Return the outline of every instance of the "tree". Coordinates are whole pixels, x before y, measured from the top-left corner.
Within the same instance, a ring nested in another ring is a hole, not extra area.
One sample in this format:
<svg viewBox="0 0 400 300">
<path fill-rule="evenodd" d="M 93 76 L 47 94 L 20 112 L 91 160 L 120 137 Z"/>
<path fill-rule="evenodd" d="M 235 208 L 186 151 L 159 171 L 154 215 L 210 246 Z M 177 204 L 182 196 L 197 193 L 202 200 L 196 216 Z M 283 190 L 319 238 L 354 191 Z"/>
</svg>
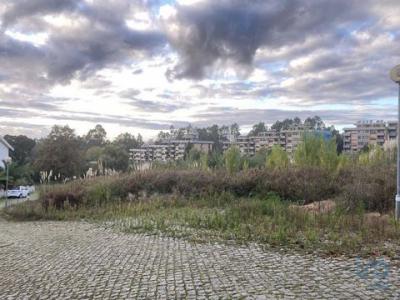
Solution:
<svg viewBox="0 0 400 300">
<path fill-rule="evenodd" d="M 31 161 L 32 157 L 32 151 L 34 148 L 36 144 L 35 140 L 29 138 L 23 135 L 15 136 L 10 135 L 6 135 L 4 138 L 14 149 L 14 151 L 11 151 L 10 154 L 11 157 L 13 162 L 17 163 L 18 165 L 22 165 L 27 163 Z"/>
<path fill-rule="evenodd" d="M 74 176 L 79 176 L 82 172 L 83 160 L 79 145 L 79 140 L 75 134 L 74 130 L 67 126 L 54 126 L 48 136 L 43 140 L 38 143 L 36 156 L 34 162 L 34 167 L 37 172 L 43 171 L 54 174 L 54 180 L 58 180 L 60 181 L 66 178 L 71 178 Z"/>
<path fill-rule="evenodd" d="M 171 135 L 169 132 L 160 131 L 157 136 L 157 139 L 158 141 L 171 139 L 172 136 Z"/>
<path fill-rule="evenodd" d="M 236 139 L 239 135 L 240 137 L 240 128 L 238 124 L 236 123 L 234 123 L 230 126 L 231 134 L 235 136 Z"/>
<path fill-rule="evenodd" d="M 263 148 L 256 152 L 254 156 L 247 158 L 248 164 L 249 164 L 249 168 L 263 168 L 265 165 L 265 163 L 267 155 L 268 150 L 265 148 Z"/>
<path fill-rule="evenodd" d="M 214 169 L 218 169 L 223 167 L 224 165 L 224 158 L 221 152 L 216 151 L 212 151 L 208 158 L 208 164 L 210 168 Z"/>
<path fill-rule="evenodd" d="M 266 164 L 267 168 L 275 169 L 286 168 L 289 164 L 289 160 L 287 152 L 280 146 L 278 145 L 274 145 L 270 153 L 267 157 L 266 160 Z"/>
<path fill-rule="evenodd" d="M 202 152 L 200 156 L 199 163 L 200 163 L 200 167 L 203 171 L 207 171 L 209 169 L 208 164 L 208 153 L 206 153 Z"/>
<path fill-rule="evenodd" d="M 321 149 L 323 141 L 322 137 L 311 134 L 303 134 L 303 140 L 298 146 L 294 154 L 294 158 L 295 164 L 302 167 L 313 166 L 321 166 Z"/>
<path fill-rule="evenodd" d="M 105 144 L 106 142 L 106 138 L 107 134 L 105 130 L 102 126 L 103 125 L 97 124 L 94 129 L 89 130 L 85 138 L 88 147 L 95 146 L 101 146 Z"/>
<path fill-rule="evenodd" d="M 257 124 L 253 125 L 253 127 L 251 131 L 250 131 L 248 135 L 251 136 L 256 136 L 263 132 L 267 131 L 267 129 L 264 122 L 260 122 Z"/>
<path fill-rule="evenodd" d="M 321 118 L 319 116 L 315 116 L 313 117 L 309 117 L 305 120 L 304 125 L 313 129 L 318 129 L 324 127 L 325 125 Z"/>
<path fill-rule="evenodd" d="M 291 119 L 286 119 L 283 121 L 277 121 L 272 125 L 271 129 L 278 131 L 290 129 L 288 128 L 295 123 L 295 121 Z M 300 121 L 301 124 L 301 120 L 299 118 L 295 118 L 296 122 Z M 296 124 L 298 124 L 297 122 Z"/>
<path fill-rule="evenodd" d="M 337 148 L 336 141 L 333 137 L 331 139 L 327 141 L 323 141 L 321 147 L 321 154 L 320 152 L 321 160 L 321 166 L 327 170 L 332 171 L 330 172 L 336 171 L 340 162 L 340 158 L 337 152 Z"/>
<path fill-rule="evenodd" d="M 133 149 L 138 148 L 142 145 L 139 145 L 138 141 L 135 137 L 135 136 L 129 133 L 125 133 L 118 135 L 114 141 L 113 144 L 122 148 L 127 152 L 129 153 L 130 149 Z"/>
<path fill-rule="evenodd" d="M 141 147 L 144 143 L 143 139 L 140 133 L 137 135 L 137 136 L 136 140 L 139 147 Z"/>
<path fill-rule="evenodd" d="M 201 155 L 201 151 L 193 147 L 191 147 L 187 154 L 186 159 L 189 162 L 198 162 L 200 159 Z"/>
<path fill-rule="evenodd" d="M 336 141 L 337 149 L 337 153 L 340 154 L 343 152 L 343 148 L 344 142 L 342 134 L 332 126 L 330 130 L 331 130 L 332 135 Z"/>
<path fill-rule="evenodd" d="M 240 170 L 241 158 L 240 152 L 239 148 L 235 147 L 230 147 L 224 154 L 224 159 L 226 170 L 231 174 Z"/>
<path fill-rule="evenodd" d="M 117 171 L 124 172 L 128 169 L 129 165 L 129 155 L 127 151 L 121 147 L 116 145 L 110 144 L 105 146 L 102 152 L 100 159 L 103 163 L 102 164 L 105 169 L 111 169 Z"/>
<path fill-rule="evenodd" d="M 297 148 L 294 154 L 294 160 L 296 165 L 303 167 L 307 167 L 311 166 L 316 167 L 321 167 L 330 171 L 336 171 L 338 168 L 341 160 L 337 152 L 336 142 L 333 138 L 329 140 L 324 140 L 321 135 L 309 134 L 304 134 L 302 142 Z"/>
</svg>

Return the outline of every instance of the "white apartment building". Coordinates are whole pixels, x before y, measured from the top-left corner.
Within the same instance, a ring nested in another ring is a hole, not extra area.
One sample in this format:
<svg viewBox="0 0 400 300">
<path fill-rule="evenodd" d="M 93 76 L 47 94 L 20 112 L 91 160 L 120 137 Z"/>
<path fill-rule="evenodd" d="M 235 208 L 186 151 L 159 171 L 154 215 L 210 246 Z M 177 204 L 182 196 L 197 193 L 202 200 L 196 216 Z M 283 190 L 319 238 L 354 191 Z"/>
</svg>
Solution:
<svg viewBox="0 0 400 300">
<path fill-rule="evenodd" d="M 242 136 L 238 137 L 235 141 L 227 142 L 223 142 L 223 150 L 225 151 L 231 147 L 235 146 L 239 148 L 242 155 L 248 156 L 252 156 L 262 149 L 270 149 L 276 145 L 280 146 L 289 153 L 291 153 L 295 151 L 302 140 L 303 134 L 307 132 L 316 132 L 325 133 L 326 131 L 322 128 L 317 130 L 301 125 L 295 125 L 286 130 L 276 131 L 278 130 L 270 130 L 263 132 L 256 136 Z"/>
<path fill-rule="evenodd" d="M 344 128 L 344 151 L 348 153 L 352 153 L 357 152 L 369 145 L 377 145 L 382 146 L 388 141 L 397 139 L 397 122 L 392 121 L 388 122 L 380 121 L 360 121 L 355 124 L 355 127 L 351 128 Z"/>
<path fill-rule="evenodd" d="M 165 140 L 158 144 L 144 144 L 141 148 L 137 149 L 130 149 L 130 157 L 131 161 L 138 165 L 143 164 L 150 162 L 156 161 L 165 162 L 172 161 L 176 161 L 184 158 L 185 152 L 189 145 L 198 150 L 206 153 L 211 152 L 213 147 L 214 142 L 204 141 L 178 140 Z"/>
</svg>

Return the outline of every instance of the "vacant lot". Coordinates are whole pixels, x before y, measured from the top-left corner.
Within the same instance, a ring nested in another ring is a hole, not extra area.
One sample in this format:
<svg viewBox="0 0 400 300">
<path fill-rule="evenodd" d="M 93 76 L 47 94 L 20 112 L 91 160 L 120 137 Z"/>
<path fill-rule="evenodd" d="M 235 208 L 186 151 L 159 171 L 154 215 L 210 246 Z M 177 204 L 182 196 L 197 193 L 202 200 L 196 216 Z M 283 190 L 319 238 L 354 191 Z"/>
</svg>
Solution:
<svg viewBox="0 0 400 300">
<path fill-rule="evenodd" d="M 400 270 L 386 261 L 378 260 L 376 264 L 363 260 L 330 258 L 326 259 L 309 255 L 287 254 L 261 248 L 255 245 L 243 246 L 234 246 L 215 244 L 193 243 L 180 239 L 140 234 L 128 234 L 118 233 L 82 222 L 8 222 L 0 219 L 0 299 L 40 298 L 47 299 L 107 298 L 154 299 L 188 298 L 193 299 L 218 298 L 297 299 L 303 298 L 324 299 L 382 299 L 395 298 L 398 287 Z"/>
</svg>

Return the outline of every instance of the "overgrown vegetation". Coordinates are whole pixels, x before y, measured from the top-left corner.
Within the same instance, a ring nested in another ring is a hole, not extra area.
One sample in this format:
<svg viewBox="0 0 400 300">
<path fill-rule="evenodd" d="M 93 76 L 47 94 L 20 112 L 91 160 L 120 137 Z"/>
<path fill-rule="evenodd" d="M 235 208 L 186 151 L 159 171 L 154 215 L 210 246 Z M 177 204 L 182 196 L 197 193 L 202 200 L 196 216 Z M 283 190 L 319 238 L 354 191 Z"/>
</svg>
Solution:
<svg viewBox="0 0 400 300">
<path fill-rule="evenodd" d="M 388 219 L 366 219 L 362 211 L 352 214 L 346 213 L 344 207 L 339 206 L 336 210 L 326 214 L 311 214 L 291 207 L 290 202 L 282 200 L 278 195 L 271 193 L 264 196 L 246 197 L 238 197 L 230 193 L 224 193 L 199 197 L 188 197 L 178 194 L 144 196 L 133 201 L 116 200 L 110 201 L 113 192 L 111 187 L 104 187 L 101 183 L 89 190 L 94 203 L 75 209 L 66 207 L 63 211 L 51 206 L 46 212 L 39 202 L 28 202 L 7 210 L 14 218 L 31 219 L 76 220 L 86 219 L 127 232 L 159 233 L 177 237 L 182 237 L 198 241 L 216 241 L 233 240 L 237 242 L 255 242 L 282 247 L 288 247 L 309 252 L 317 252 L 329 255 L 345 254 L 370 255 L 382 254 L 395 257 L 396 246 L 400 238 L 398 225 Z M 104 201 L 99 204 L 98 199 Z M 390 240 L 394 244 L 387 244 Z"/>
<path fill-rule="evenodd" d="M 399 226 L 391 217 L 396 184 L 393 154 L 374 147 L 357 156 L 350 157 L 337 154 L 335 143 L 316 136 L 306 136 L 302 144 L 291 157 L 279 147 L 258 153 L 258 157 L 248 158 L 240 156 L 240 151 L 236 148 L 229 149 L 221 160 L 210 155 L 190 150 L 185 162 L 160 165 L 151 170 L 121 175 L 76 180 L 65 184 L 47 185 L 42 186 L 40 201 L 25 203 L 8 209 L 7 214 L 17 219 L 87 219 L 105 222 L 125 231 L 159 232 L 196 239 L 233 239 L 239 241 L 254 241 L 273 245 L 288 246 L 331 254 L 346 253 L 382 253 L 393 256 L 399 248 L 400 235 Z M 337 206 L 328 212 L 307 212 L 297 206 L 327 199 L 333 199 Z M 367 212 L 378 212 L 383 215 L 369 219 Z M 209 161 L 216 162 L 214 168 Z"/>
</svg>

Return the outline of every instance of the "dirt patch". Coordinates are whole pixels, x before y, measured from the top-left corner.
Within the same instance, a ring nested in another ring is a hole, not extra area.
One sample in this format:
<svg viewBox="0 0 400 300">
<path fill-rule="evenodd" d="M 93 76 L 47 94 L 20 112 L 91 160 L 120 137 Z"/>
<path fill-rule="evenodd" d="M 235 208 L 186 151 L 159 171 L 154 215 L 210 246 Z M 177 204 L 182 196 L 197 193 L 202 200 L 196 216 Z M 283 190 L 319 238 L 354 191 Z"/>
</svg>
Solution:
<svg viewBox="0 0 400 300">
<path fill-rule="evenodd" d="M 312 213 L 329 213 L 335 210 L 336 208 L 336 204 L 334 201 L 330 200 L 325 200 L 323 201 L 313 202 L 313 203 L 306 205 L 291 205 L 290 208 L 293 209 L 305 212 Z"/>
</svg>

